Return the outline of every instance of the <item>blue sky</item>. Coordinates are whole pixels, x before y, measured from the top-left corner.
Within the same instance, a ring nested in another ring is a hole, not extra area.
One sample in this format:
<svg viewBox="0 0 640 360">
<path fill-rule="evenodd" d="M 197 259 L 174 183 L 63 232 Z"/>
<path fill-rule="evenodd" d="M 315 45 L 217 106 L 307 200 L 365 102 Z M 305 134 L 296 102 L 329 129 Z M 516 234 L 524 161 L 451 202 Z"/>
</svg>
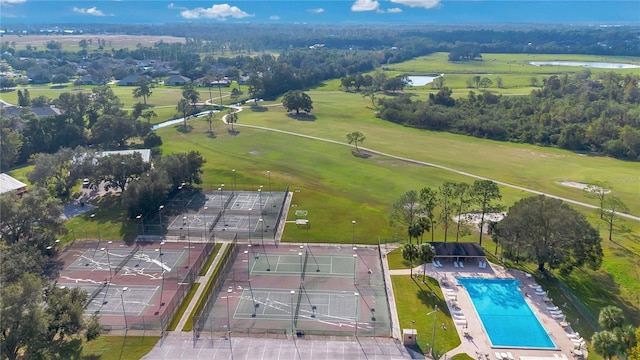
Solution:
<svg viewBox="0 0 640 360">
<path fill-rule="evenodd" d="M 24 23 L 143 23 L 194 22 L 249 22 L 272 23 L 569 23 L 640 23 L 640 0 L 572 0 L 422 0 L 288 0 L 195 1 L 185 0 L 162 1 L 158 0 L 102 0 L 98 1 L 48 0 L 0 0 L 0 24 Z"/>
</svg>

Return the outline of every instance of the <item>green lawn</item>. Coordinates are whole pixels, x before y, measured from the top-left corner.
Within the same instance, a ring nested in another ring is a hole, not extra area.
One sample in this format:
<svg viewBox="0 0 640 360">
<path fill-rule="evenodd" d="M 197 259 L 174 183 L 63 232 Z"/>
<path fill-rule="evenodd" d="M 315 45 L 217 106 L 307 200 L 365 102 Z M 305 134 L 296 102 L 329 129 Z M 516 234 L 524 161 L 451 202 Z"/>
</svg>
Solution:
<svg viewBox="0 0 640 360">
<path fill-rule="evenodd" d="M 136 360 L 140 359 L 150 351 L 161 338 L 158 336 L 105 336 L 104 335 L 93 341 L 84 344 L 81 355 L 81 359 L 86 360 Z"/>
<path fill-rule="evenodd" d="M 421 274 L 419 279 L 404 275 L 391 277 L 396 304 L 398 312 L 400 328 L 402 329 L 415 327 L 417 331 L 417 341 L 418 349 L 424 353 L 428 352 L 434 337 L 434 349 L 436 354 L 441 354 L 458 346 L 461 342 L 440 288 L 436 280 L 428 277 L 426 279 L 426 283 L 423 283 Z M 440 310 L 431 315 L 426 315 L 434 310 L 436 304 Z M 435 337 L 433 333 L 434 319 L 436 324 Z M 441 324 L 445 324 L 446 329 L 442 328 Z"/>
</svg>

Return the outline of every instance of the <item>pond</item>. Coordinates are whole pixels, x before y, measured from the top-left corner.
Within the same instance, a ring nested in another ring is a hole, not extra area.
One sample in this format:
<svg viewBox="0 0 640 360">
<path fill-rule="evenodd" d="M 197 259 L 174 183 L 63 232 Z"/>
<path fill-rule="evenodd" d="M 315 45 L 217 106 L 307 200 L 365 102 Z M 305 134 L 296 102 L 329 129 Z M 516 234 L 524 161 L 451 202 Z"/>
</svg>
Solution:
<svg viewBox="0 0 640 360">
<path fill-rule="evenodd" d="M 431 83 L 432 82 L 437 78 L 445 75 L 443 74 L 439 74 L 441 75 L 434 75 L 414 76 L 407 76 L 407 78 L 411 81 L 413 86 L 424 86 Z"/>
<path fill-rule="evenodd" d="M 612 69 L 625 69 L 640 68 L 640 65 L 637 65 L 625 63 L 592 62 L 568 61 L 530 61 L 529 64 L 535 66 L 564 66 L 585 67 L 589 68 Z"/>
</svg>

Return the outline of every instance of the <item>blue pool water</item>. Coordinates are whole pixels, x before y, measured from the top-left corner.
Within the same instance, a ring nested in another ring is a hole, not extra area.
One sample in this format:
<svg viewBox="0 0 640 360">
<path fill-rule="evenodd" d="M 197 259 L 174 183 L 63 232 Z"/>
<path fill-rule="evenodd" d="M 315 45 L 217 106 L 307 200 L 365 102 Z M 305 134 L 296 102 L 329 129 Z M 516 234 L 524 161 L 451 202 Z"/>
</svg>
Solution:
<svg viewBox="0 0 640 360">
<path fill-rule="evenodd" d="M 457 278 L 458 282 L 467 290 L 493 347 L 536 348 L 555 349 L 555 345 L 531 309 L 518 289 L 520 282 L 515 279 L 490 279 L 468 278 Z"/>
</svg>

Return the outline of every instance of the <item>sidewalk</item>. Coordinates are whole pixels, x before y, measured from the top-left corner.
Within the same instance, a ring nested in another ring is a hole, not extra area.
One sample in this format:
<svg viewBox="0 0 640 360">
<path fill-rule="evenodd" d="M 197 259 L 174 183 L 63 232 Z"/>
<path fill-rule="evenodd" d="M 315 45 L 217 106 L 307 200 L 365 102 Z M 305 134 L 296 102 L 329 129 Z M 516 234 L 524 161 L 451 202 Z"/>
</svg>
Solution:
<svg viewBox="0 0 640 360">
<path fill-rule="evenodd" d="M 184 313 L 182 318 L 176 327 L 176 332 L 182 331 L 186 322 L 191 315 L 193 310 L 195 307 L 198 300 L 201 297 L 204 290 L 207 282 L 211 277 L 216 266 L 225 250 L 230 243 L 225 242 L 221 242 L 222 245 L 211 265 L 204 276 L 196 278 L 195 283 L 201 283 Z"/>
</svg>

